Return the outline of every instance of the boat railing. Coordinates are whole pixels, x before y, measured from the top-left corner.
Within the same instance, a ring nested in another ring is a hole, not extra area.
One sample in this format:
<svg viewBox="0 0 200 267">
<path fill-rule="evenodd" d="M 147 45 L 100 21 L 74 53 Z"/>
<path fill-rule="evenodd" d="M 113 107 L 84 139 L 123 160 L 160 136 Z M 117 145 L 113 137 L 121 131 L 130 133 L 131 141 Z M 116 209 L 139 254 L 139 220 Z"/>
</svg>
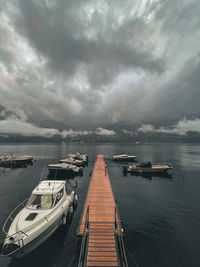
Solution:
<svg viewBox="0 0 200 267">
<path fill-rule="evenodd" d="M 9 237 L 8 235 L 8 231 L 11 225 L 14 220 L 14 219 L 21 209 L 25 208 L 29 198 L 28 198 L 25 200 L 16 207 L 10 214 L 7 218 L 3 226 L 2 230 L 2 234 L 7 238 L 11 237 L 11 234 Z M 44 217 L 27 227 L 23 229 L 23 233 L 27 236 L 29 235 L 26 232 L 37 225 L 40 225 L 42 221 L 48 221 L 48 219 L 46 216 Z M 13 235 L 16 235 L 17 233 L 16 231 Z M 50 211 L 53 212 L 53 211 L 54 210 Z M 20 232 L 22 232 L 21 229 Z M 51 214 L 50 212 L 49 215 Z"/>
<path fill-rule="evenodd" d="M 82 267 L 86 266 L 86 259 L 87 259 L 86 255 L 88 247 L 88 243 L 89 229 L 89 206 L 87 206 L 86 218 L 85 221 L 83 235 L 81 245 L 80 254 L 79 258 L 78 267 Z"/>
<path fill-rule="evenodd" d="M 26 199 L 22 202 L 10 213 L 5 222 L 2 229 L 2 233 L 7 236 L 8 235 L 8 231 L 10 227 L 10 226 L 14 220 L 14 219 L 19 212 L 19 210 L 20 210 L 25 207 L 27 202 L 29 198 Z"/>
</svg>

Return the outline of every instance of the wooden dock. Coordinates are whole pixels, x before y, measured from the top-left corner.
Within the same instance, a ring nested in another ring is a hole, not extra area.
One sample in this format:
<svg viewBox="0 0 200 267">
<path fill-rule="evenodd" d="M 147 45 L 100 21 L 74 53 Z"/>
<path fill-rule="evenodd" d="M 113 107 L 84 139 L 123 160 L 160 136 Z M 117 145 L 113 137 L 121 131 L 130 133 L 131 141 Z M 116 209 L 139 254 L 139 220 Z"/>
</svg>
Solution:
<svg viewBox="0 0 200 267">
<path fill-rule="evenodd" d="M 116 205 L 110 181 L 104 159 L 104 155 L 98 155 L 96 160 L 85 203 L 82 216 L 77 234 L 80 235 L 84 235 L 88 234 L 87 246 L 85 258 L 85 266 L 119 266 L 119 253 L 117 248 L 116 239 L 116 232 L 121 234 L 123 230 L 120 223 L 119 214 L 116 210 Z M 86 230 L 87 224 L 89 226 Z"/>
</svg>

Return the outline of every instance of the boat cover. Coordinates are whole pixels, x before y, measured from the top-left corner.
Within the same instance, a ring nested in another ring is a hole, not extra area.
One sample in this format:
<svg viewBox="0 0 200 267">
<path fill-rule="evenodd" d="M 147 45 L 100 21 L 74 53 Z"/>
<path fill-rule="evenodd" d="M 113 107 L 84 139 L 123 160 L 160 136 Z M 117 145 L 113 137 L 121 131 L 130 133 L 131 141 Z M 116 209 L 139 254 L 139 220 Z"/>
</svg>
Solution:
<svg viewBox="0 0 200 267">
<path fill-rule="evenodd" d="M 138 167 L 149 168 L 153 167 L 152 166 L 151 162 L 149 161 L 145 162 L 143 162 L 138 165 Z"/>
</svg>

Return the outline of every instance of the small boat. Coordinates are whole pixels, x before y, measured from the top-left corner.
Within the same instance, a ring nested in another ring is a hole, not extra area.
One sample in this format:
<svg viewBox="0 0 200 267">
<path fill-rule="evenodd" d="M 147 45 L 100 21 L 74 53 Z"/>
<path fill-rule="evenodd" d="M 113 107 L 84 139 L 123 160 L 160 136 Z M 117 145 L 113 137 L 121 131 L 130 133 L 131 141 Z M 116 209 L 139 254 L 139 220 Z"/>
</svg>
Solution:
<svg viewBox="0 0 200 267">
<path fill-rule="evenodd" d="M 148 173 L 165 173 L 172 174 L 173 169 L 171 164 L 153 164 L 149 161 L 145 162 L 143 162 L 139 164 L 125 165 L 123 167 L 124 173 Z"/>
<path fill-rule="evenodd" d="M 114 155 L 112 158 L 113 161 L 130 162 L 133 161 L 137 161 L 137 156 L 130 155 L 124 154 L 120 154 L 122 155 Z"/>
<path fill-rule="evenodd" d="M 78 167 L 74 165 L 65 163 L 59 163 L 57 164 L 49 164 L 48 166 L 49 172 L 52 176 L 53 172 L 55 175 L 59 172 L 72 173 L 78 174 L 82 174 L 83 173 L 83 169 L 82 167 Z"/>
<path fill-rule="evenodd" d="M 63 163 L 65 163 L 75 165 L 79 167 L 86 165 L 84 164 L 86 163 L 82 160 L 78 160 L 73 158 L 65 158 L 67 159 L 63 159 L 58 162 Z"/>
<path fill-rule="evenodd" d="M 7 155 L 0 158 L 0 166 L 6 167 L 10 167 L 21 166 L 25 164 L 32 163 L 33 159 L 33 157 L 32 156 L 24 155 L 16 155 L 10 154 L 10 156 Z"/>
<path fill-rule="evenodd" d="M 73 213 L 73 205 L 77 204 L 77 196 L 73 190 L 70 195 L 66 193 L 66 181 L 59 180 L 52 180 L 50 181 L 42 181 L 33 191 L 28 201 L 26 200 L 19 205 L 15 209 L 8 217 L 3 227 L 3 233 L 6 235 L 4 241 L 1 253 L 3 256 L 7 256 L 19 258 L 29 253 L 50 237 L 57 229 L 60 225 L 65 224 L 69 215 Z"/>
<path fill-rule="evenodd" d="M 83 154 L 78 152 L 75 154 L 68 154 L 68 157 L 71 158 L 76 159 L 74 160 L 79 160 L 84 161 L 82 162 L 86 165 L 88 162 L 88 155 L 87 154 Z"/>
</svg>

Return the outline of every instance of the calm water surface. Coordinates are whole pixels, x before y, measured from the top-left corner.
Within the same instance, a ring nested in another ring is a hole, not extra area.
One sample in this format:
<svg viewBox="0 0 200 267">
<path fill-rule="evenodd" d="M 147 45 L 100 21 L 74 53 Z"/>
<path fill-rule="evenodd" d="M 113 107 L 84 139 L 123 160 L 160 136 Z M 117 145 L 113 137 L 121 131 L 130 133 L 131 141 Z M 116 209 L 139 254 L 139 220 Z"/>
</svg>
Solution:
<svg viewBox="0 0 200 267">
<path fill-rule="evenodd" d="M 85 168 L 83 177 L 75 177 L 67 182 L 69 191 L 78 184 L 76 191 L 79 197 L 79 202 L 71 223 L 61 228 L 45 243 L 29 255 L 19 260 L 15 260 L 0 256 L 0 267 L 7 267 L 37 267 L 44 267 L 48 266 L 59 267 L 63 266 L 70 267 L 76 267 L 79 255 L 80 243 L 76 233 L 88 187 L 91 172 L 97 154 L 104 154 L 113 189 L 125 231 L 125 245 L 129 266 L 135 267 L 134 259 L 139 267 L 200 267 L 200 199 L 199 195 L 200 189 L 200 145 L 166 144 L 147 145 L 123 144 L 100 144 L 96 145 L 76 144 L 30 144 L 4 145 L 0 144 L 0 153 L 7 152 L 23 153 L 32 155 L 38 160 L 26 168 L 10 169 L 0 168 L 0 229 L 9 214 L 16 205 L 28 197 L 39 182 L 43 168 L 50 163 L 55 163 L 69 153 L 81 152 L 89 154 L 89 165 Z M 110 161 L 111 155 L 122 153 L 137 155 L 140 161 L 147 160 L 154 162 L 172 162 L 174 169 L 173 178 L 153 177 L 151 179 L 138 176 L 123 176 L 121 164 Z M 46 180 L 47 168 L 45 170 L 42 180 Z"/>
</svg>

